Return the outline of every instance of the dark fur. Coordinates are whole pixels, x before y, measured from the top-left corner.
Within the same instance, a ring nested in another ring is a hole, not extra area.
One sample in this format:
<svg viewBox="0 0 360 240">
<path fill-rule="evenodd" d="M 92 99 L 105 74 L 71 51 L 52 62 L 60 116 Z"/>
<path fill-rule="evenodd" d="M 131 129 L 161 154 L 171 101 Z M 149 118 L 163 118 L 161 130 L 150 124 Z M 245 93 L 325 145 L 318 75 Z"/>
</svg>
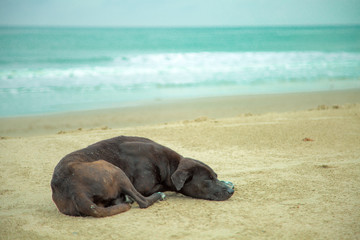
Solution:
<svg viewBox="0 0 360 240">
<path fill-rule="evenodd" d="M 74 216 L 85 216 L 104 217 L 120 213 L 129 210 L 130 206 L 125 200 L 125 196 L 129 196 L 137 202 L 141 208 L 146 208 L 164 196 L 161 192 L 166 191 L 175 191 L 191 197 L 212 200 L 225 200 L 231 197 L 233 193 L 233 189 L 217 179 L 216 173 L 207 165 L 199 161 L 183 157 L 174 151 L 166 147 L 145 138 L 121 136 L 99 142 L 65 156 L 55 168 L 51 184 L 53 200 L 61 213 Z"/>
</svg>

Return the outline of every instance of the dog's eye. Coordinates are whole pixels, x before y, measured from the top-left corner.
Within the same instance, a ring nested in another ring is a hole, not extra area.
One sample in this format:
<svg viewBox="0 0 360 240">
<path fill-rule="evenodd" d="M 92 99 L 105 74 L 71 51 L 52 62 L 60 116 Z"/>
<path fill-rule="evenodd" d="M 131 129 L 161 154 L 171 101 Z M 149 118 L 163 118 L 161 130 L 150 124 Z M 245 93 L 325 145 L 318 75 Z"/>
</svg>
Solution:
<svg viewBox="0 0 360 240">
<path fill-rule="evenodd" d="M 214 177 L 212 176 L 208 177 L 211 179 L 209 180 L 214 180 Z"/>
<path fill-rule="evenodd" d="M 193 178 L 193 176 L 191 176 L 187 178 L 184 184 L 186 184 L 192 180 Z"/>
</svg>

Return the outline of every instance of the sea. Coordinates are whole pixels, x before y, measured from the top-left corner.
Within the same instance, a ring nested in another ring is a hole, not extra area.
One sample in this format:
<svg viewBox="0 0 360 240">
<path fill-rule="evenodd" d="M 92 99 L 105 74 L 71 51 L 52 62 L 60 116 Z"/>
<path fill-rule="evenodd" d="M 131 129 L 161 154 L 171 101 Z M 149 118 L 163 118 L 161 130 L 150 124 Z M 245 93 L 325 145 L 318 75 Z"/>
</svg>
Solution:
<svg viewBox="0 0 360 240">
<path fill-rule="evenodd" d="M 107 108 L 123 107 L 182 99 L 236 95 L 268 94 L 336 90 L 360 88 L 360 26 L 312 26 L 310 27 L 220 27 L 192 28 L 97 28 L 57 27 L 0 27 L 0 117 L 7 117 L 46 114 Z"/>
</svg>

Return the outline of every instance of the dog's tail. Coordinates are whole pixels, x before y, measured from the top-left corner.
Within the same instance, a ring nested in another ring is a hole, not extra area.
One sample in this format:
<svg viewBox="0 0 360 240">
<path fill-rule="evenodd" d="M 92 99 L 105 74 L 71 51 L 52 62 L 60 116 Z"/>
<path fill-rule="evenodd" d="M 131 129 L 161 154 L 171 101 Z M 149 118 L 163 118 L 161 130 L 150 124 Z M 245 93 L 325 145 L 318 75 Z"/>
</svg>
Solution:
<svg viewBox="0 0 360 240">
<path fill-rule="evenodd" d="M 108 207 L 101 207 L 96 205 L 86 194 L 84 194 L 77 196 L 73 196 L 73 202 L 78 212 L 81 216 L 105 217 L 121 213 L 127 211 L 131 208 L 131 205 L 127 203 L 122 203 Z"/>
</svg>

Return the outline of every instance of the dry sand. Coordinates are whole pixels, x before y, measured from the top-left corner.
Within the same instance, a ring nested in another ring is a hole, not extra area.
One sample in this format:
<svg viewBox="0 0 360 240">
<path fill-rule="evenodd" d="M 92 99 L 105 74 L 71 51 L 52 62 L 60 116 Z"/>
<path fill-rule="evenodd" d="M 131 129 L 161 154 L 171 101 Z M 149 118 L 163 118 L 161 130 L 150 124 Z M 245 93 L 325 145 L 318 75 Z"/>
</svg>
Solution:
<svg viewBox="0 0 360 240">
<path fill-rule="evenodd" d="M 77 118 L 66 126 L 65 119 L 56 121 L 56 116 L 38 117 L 39 125 L 35 125 L 28 118 L 1 119 L 0 162 L 0 239 L 257 239 L 261 238 L 284 239 L 360 239 L 360 91 L 355 91 L 273 96 L 257 96 L 201 100 L 175 104 L 170 112 L 171 105 L 143 108 L 143 115 L 137 108 L 115 111 L 113 117 L 115 122 L 119 114 L 134 117 L 127 125 L 116 129 L 102 128 L 111 117 L 102 120 L 105 111 L 77 114 Z M 70 152 L 87 146 L 91 143 L 119 135 L 133 135 L 147 137 L 171 148 L 183 155 L 198 159 L 212 166 L 221 179 L 231 181 L 236 185 L 236 192 L 228 201 L 218 202 L 194 199 L 173 193 L 167 193 L 169 199 L 157 203 L 147 209 L 139 209 L 135 203 L 130 211 L 103 219 L 71 217 L 60 214 L 51 199 L 50 181 L 54 167 L 63 156 Z M 38 129 L 47 124 L 48 128 Z M 133 121 L 140 119 L 137 125 Z M 201 104 L 203 109 L 197 109 Z"/>
</svg>

